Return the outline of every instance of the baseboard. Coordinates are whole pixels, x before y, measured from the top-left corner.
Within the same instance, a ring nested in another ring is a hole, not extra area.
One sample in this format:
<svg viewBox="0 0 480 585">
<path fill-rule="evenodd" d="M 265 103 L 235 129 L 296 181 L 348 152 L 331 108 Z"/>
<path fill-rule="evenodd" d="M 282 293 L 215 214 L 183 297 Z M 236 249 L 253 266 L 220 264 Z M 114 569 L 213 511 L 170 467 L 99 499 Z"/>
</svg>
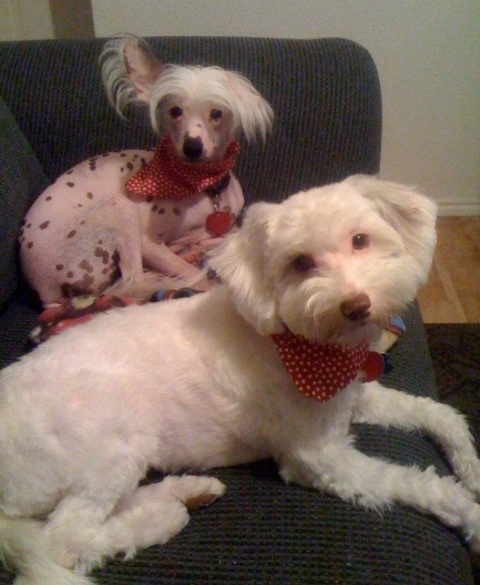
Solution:
<svg viewBox="0 0 480 585">
<path fill-rule="evenodd" d="M 480 199 L 478 202 L 474 202 L 470 201 L 466 202 L 450 201 L 438 201 L 439 208 L 439 212 L 438 212 L 440 216 L 465 216 L 480 215 Z"/>
</svg>

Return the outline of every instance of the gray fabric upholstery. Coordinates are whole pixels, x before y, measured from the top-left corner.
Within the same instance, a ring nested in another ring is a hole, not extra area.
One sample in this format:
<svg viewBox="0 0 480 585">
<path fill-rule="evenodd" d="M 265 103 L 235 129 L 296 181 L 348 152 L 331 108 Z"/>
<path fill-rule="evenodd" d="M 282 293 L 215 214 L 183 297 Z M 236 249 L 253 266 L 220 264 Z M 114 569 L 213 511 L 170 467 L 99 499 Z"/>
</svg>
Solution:
<svg viewBox="0 0 480 585">
<path fill-rule="evenodd" d="M 381 121 L 381 105 L 375 67 L 368 53 L 353 43 L 337 39 L 301 42 L 258 39 L 159 38 L 150 40 L 164 62 L 215 64 L 237 70 L 249 77 L 270 102 L 276 113 L 275 130 L 264 147 L 260 144 L 244 146 L 236 170 L 249 199 L 278 200 L 300 189 L 337 180 L 356 172 L 377 173 L 379 168 Z M 44 41 L 29 43 L 3 43 L 0 66 L 1 93 L 31 144 L 48 177 L 52 180 L 74 164 L 94 154 L 130 147 L 150 147 L 155 141 L 145 113 L 133 111 L 126 121 L 119 119 L 107 103 L 100 81 L 97 61 L 102 41 Z M 40 89 L 46 81 L 49 87 Z"/>
<path fill-rule="evenodd" d="M 228 485 L 226 496 L 209 508 L 195 512 L 188 527 L 167 545 L 142 551 L 130 562 L 113 561 L 96 573 L 99 584 L 146 585 L 190 583 L 247 584 L 289 583 L 337 585 L 416 584 L 436 585 L 473 583 L 468 553 L 458 534 L 431 518 L 397 505 L 381 514 L 363 510 L 334 497 L 281 482 L 271 461 L 213 472 Z M 150 40 L 164 61 L 221 65 L 243 72 L 270 101 L 276 113 L 275 130 L 265 144 L 244 145 L 236 170 L 249 202 L 260 199 L 276 201 L 297 190 L 338 180 L 354 172 L 378 173 L 380 160 L 381 130 L 381 95 L 376 69 L 368 53 L 354 42 L 338 39 L 300 40 L 228 38 L 155 38 Z M 155 140 L 144 114 L 133 111 L 127 120 L 118 119 L 104 97 L 99 78 L 97 60 L 102 42 L 97 40 L 0 43 L 0 92 L 50 181 L 78 161 L 107 150 L 152 146 Z M 384 382 L 418 395 L 435 396 L 435 385 L 424 331 L 417 306 L 413 306 L 406 315 L 408 331 L 391 352 L 394 369 Z M 419 436 L 364 426 L 357 428 L 359 447 L 366 453 L 425 468 L 432 464 L 444 475 L 449 469 L 433 443 Z M 25 286 L 21 286 L 0 315 L 0 364 L 6 364 L 26 351 L 25 336 L 37 316 Z M 17 141 L 2 131 L 2 156 L 11 170 L 17 163 Z M 3 215 L 2 228 L 9 216 L 8 233 L 16 232 L 26 202 L 17 198 L 18 206 Z M 10 238 L 1 251 L 13 259 L 14 243 Z M 0 570 L 0 585 L 11 582 L 11 576 Z M 2 278 L 14 279 L 13 265 Z M 154 472 L 145 481 L 159 479 Z"/>
<path fill-rule="evenodd" d="M 15 246 L 19 225 L 31 203 L 36 197 L 48 185 L 47 180 L 28 142 L 19 128 L 14 117 L 0 98 L 0 247 L 0 309 L 9 300 L 17 285 L 17 277 L 15 263 Z"/>
</svg>

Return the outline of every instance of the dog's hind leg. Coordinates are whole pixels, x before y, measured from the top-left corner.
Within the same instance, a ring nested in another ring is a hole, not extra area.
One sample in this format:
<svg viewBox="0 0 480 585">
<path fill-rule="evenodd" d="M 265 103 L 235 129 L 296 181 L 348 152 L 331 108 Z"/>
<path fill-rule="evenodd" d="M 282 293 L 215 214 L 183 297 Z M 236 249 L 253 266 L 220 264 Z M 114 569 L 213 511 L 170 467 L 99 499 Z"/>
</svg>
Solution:
<svg viewBox="0 0 480 585">
<path fill-rule="evenodd" d="M 117 498 L 110 498 L 106 494 L 97 496 L 89 495 L 70 495 L 65 497 L 48 517 L 44 529 L 47 545 L 57 563 L 66 568 L 78 567 L 79 561 L 90 548 L 90 543 L 114 508 Z M 95 565 L 100 564 L 101 558 L 92 558 L 88 571 Z"/>
<path fill-rule="evenodd" d="M 119 503 L 110 517 L 97 529 L 89 544 L 91 551 L 83 558 L 79 559 L 79 569 L 89 570 L 92 564 L 98 564 L 100 559 L 123 553 L 128 557 L 132 557 L 138 548 L 145 548 L 155 544 L 164 544 L 184 528 L 189 520 L 189 510 L 210 504 L 224 493 L 225 487 L 219 480 L 209 477 L 183 475 L 185 476 L 168 476 L 161 482 L 140 487 L 130 495 L 123 498 Z"/>
<path fill-rule="evenodd" d="M 431 467 L 423 471 L 416 467 L 404 466 L 369 457 L 355 449 L 350 443 L 350 438 L 339 437 L 335 440 L 320 444 L 315 448 L 299 449 L 294 453 L 282 459 L 281 474 L 285 480 L 302 484 L 335 494 L 344 500 L 355 502 L 368 509 L 380 510 L 395 503 L 411 506 L 424 513 L 434 515 L 445 524 L 461 530 L 473 549 L 480 553 L 480 507 L 474 500 L 473 496 L 450 476 L 440 478 Z"/>
<path fill-rule="evenodd" d="M 431 399 L 422 397 L 415 397 L 393 389 L 386 388 L 375 382 L 365 385 L 364 391 L 360 396 L 353 417 L 352 422 L 375 424 L 385 427 L 394 427 L 410 431 L 417 431 L 424 432 L 432 437 L 444 451 L 457 477 L 462 481 L 463 485 L 478 497 L 480 497 L 480 465 L 469 429 L 464 417 L 448 405 L 443 405 Z"/>
</svg>

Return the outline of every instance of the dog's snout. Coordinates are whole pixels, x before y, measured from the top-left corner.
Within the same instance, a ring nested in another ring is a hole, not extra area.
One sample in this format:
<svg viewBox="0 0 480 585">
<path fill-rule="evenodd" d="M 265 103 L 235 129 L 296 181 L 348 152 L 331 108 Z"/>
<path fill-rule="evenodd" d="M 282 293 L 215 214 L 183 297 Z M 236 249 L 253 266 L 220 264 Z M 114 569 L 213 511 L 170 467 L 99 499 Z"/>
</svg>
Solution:
<svg viewBox="0 0 480 585">
<path fill-rule="evenodd" d="M 371 301 L 366 293 L 361 293 L 345 300 L 340 305 L 340 311 L 345 318 L 351 321 L 360 321 L 366 319 L 370 314 Z"/>
<path fill-rule="evenodd" d="M 201 138 L 195 137 L 187 137 L 184 142 L 183 147 L 183 152 L 186 157 L 191 160 L 198 160 L 201 156 L 203 152 L 203 144 Z"/>
</svg>

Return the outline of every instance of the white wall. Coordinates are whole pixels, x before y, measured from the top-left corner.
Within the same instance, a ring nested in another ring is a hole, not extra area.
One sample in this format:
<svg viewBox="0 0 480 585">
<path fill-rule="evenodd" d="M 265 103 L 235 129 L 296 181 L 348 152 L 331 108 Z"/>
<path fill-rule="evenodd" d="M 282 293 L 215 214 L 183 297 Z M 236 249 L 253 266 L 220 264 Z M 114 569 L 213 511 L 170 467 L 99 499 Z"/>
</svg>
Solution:
<svg viewBox="0 0 480 585">
<path fill-rule="evenodd" d="M 126 30 L 141 35 L 226 35 L 304 38 L 339 36 L 353 39 L 365 46 L 371 53 L 378 67 L 381 80 L 384 105 L 384 123 L 382 177 L 417 185 L 441 203 L 443 213 L 457 214 L 480 213 L 480 2 L 474 0 L 150 0 L 92 0 L 96 36 L 108 36 Z"/>
<path fill-rule="evenodd" d="M 0 40 L 3 41 L 26 39 L 44 39 L 53 38 L 54 33 L 48 0 L 0 0 Z"/>
</svg>

